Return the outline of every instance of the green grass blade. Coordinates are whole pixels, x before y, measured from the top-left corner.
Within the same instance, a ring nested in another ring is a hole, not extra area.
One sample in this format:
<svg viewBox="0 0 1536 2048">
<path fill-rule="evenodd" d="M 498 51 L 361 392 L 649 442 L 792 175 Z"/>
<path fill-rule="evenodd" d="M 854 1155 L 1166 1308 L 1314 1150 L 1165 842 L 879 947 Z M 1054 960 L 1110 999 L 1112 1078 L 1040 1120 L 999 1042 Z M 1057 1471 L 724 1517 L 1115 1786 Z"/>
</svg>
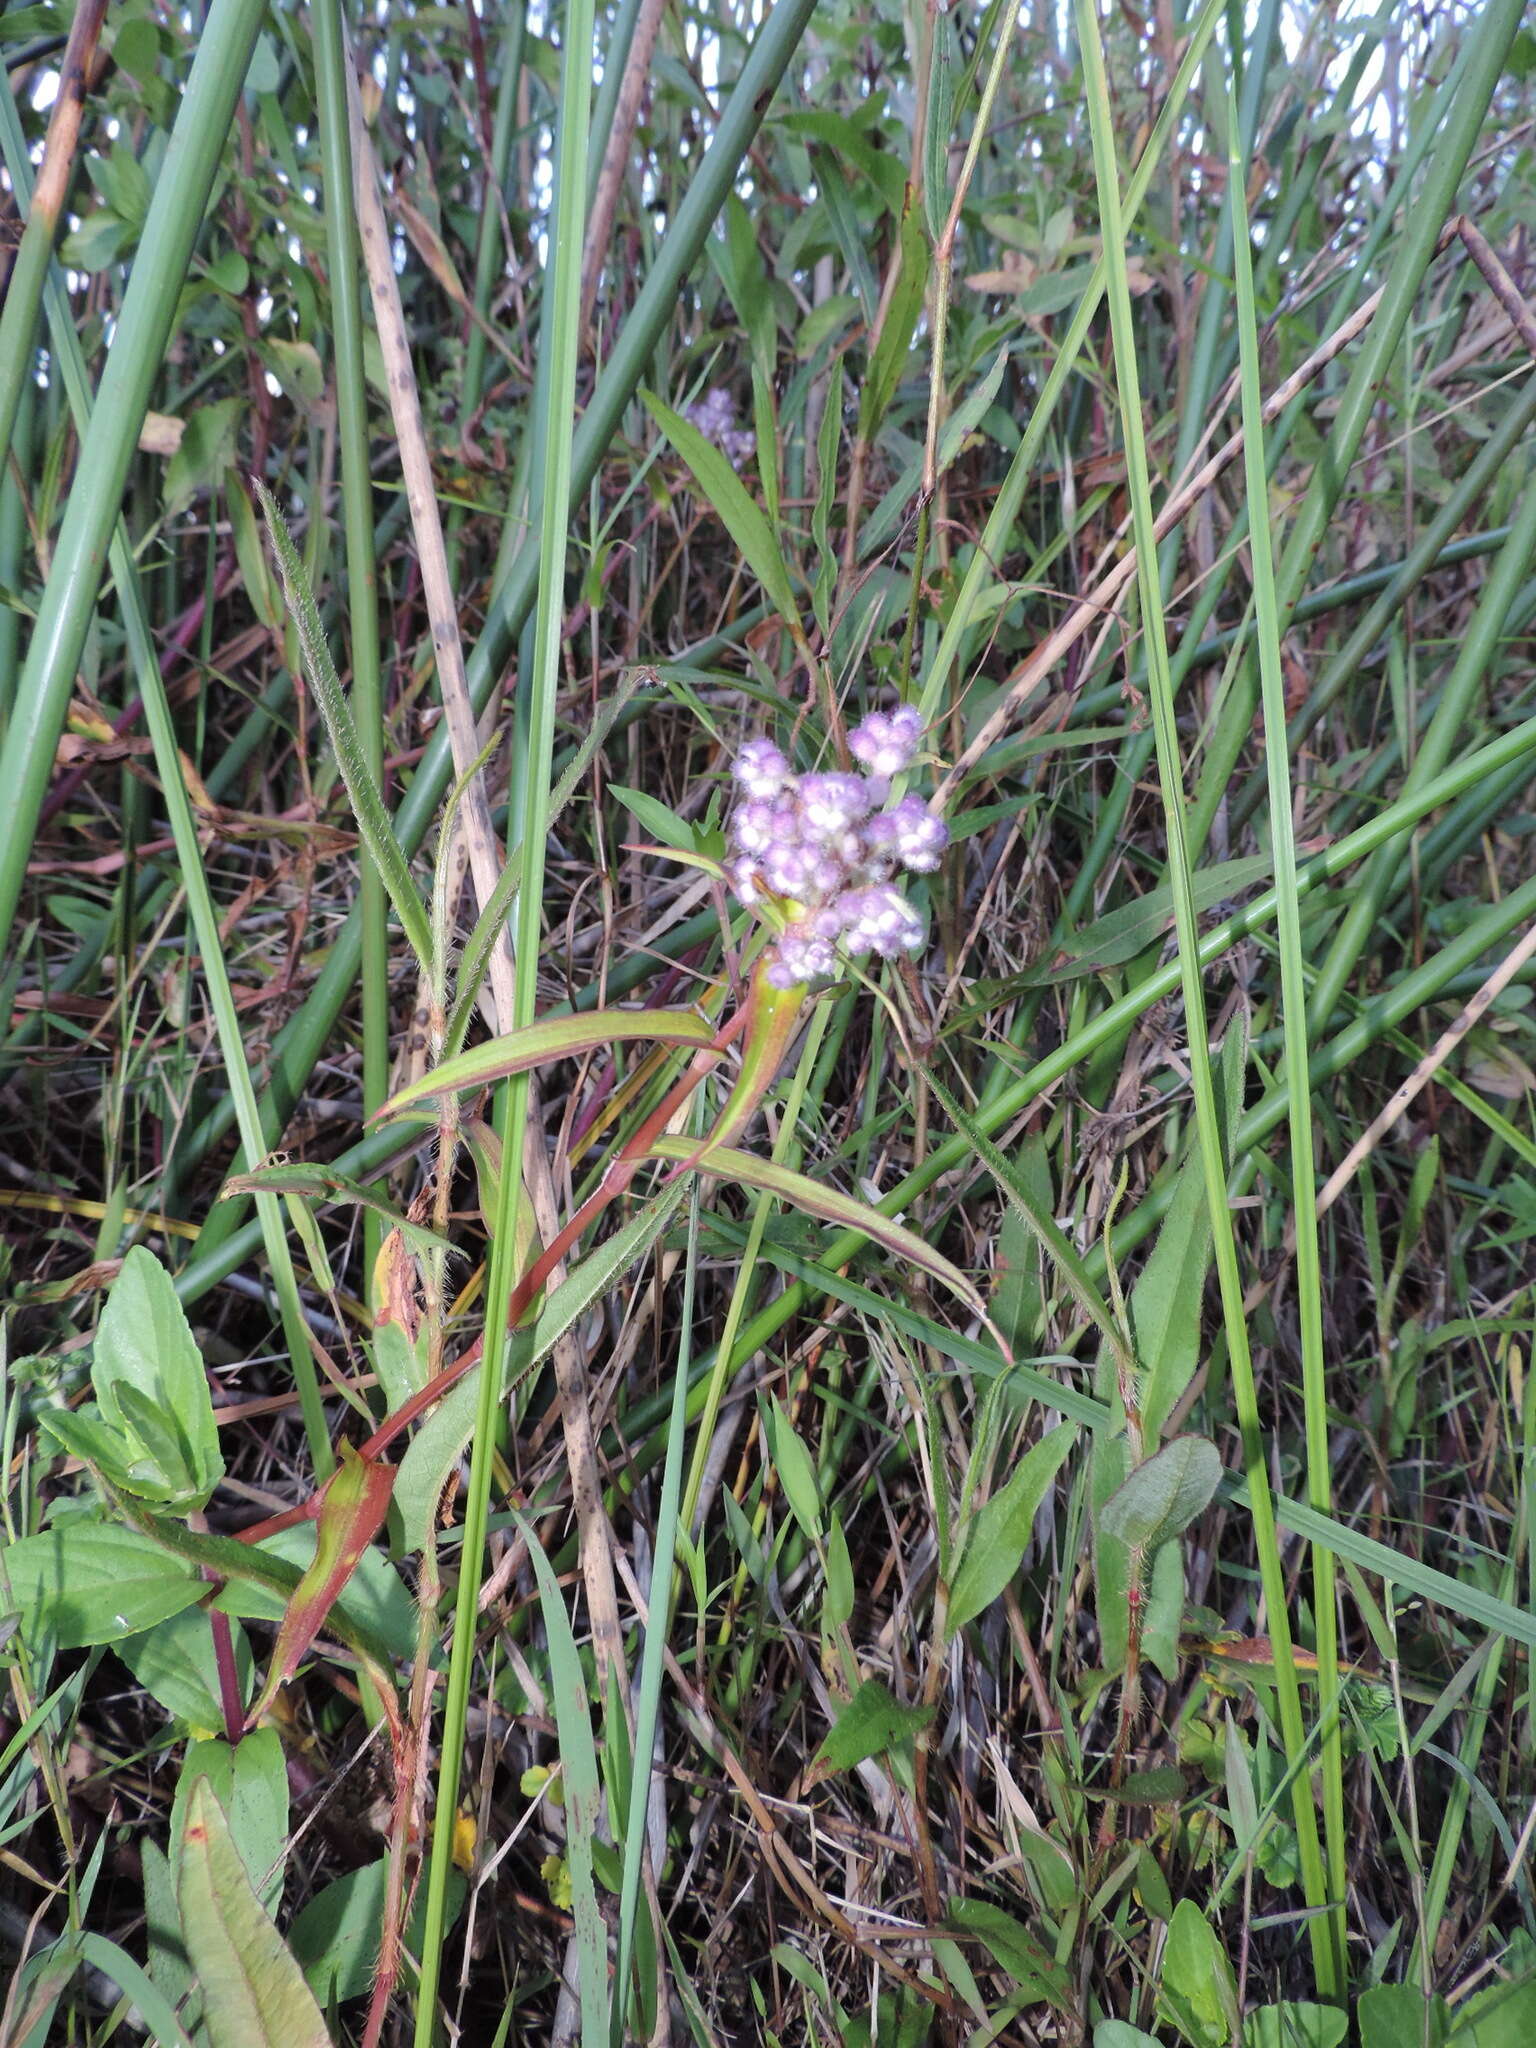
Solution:
<svg viewBox="0 0 1536 2048">
<path fill-rule="evenodd" d="M 430 973 L 433 955 L 430 921 L 387 812 L 333 663 L 308 576 L 274 500 L 261 479 L 253 479 L 278 565 L 285 595 L 296 622 L 311 689 L 319 705 L 358 826 L 374 867 L 383 882 L 422 973 Z"/>
<path fill-rule="evenodd" d="M 384 720 L 372 481 L 369 457 L 368 395 L 363 356 L 362 259 L 354 202 L 345 73 L 346 54 L 341 0 L 317 0 L 312 12 L 315 32 L 316 80 L 324 170 L 327 265 L 334 327 L 333 342 L 346 555 L 352 711 L 366 769 L 375 790 L 384 788 Z M 362 1093 L 365 1116 L 378 1107 L 387 1089 L 390 1019 L 387 890 L 377 862 L 367 861 L 361 868 Z M 366 1219 L 365 1270 L 371 1273 L 380 1235 L 374 1218 Z"/>
<path fill-rule="evenodd" d="M 1269 786 L 1269 833 L 1274 865 L 1286 1077 L 1289 1091 L 1290 1172 L 1295 1226 L 1297 1306 L 1300 1327 L 1308 1501 L 1325 1514 L 1332 1508 L 1331 1459 L 1308 1046 L 1307 1007 L 1282 659 L 1281 626 L 1270 535 L 1257 319 L 1244 188 L 1247 168 L 1235 153 L 1230 156 L 1228 189 L 1233 209 L 1236 300 L 1258 658 Z M 1342 1734 L 1334 1704 L 1339 1690 L 1336 1574 L 1332 1554 L 1324 1545 L 1313 1547 L 1314 1622 L 1320 1709 L 1329 1729 L 1321 1745 L 1323 1819 L 1329 1902 L 1342 1910 L 1347 1886 Z M 1346 1980 L 1342 1925 L 1334 1916 L 1326 1923 L 1335 1947 L 1334 1979 L 1341 1987 Z"/>
<path fill-rule="evenodd" d="M 562 23 L 562 68 L 550 264 L 546 276 L 547 430 L 544 436 L 538 586 L 533 665 L 523 693 L 529 716 L 523 771 L 524 808 L 515 845 L 523 864 L 516 916 L 513 1032 L 534 1023 L 542 939 L 543 883 L 571 492 L 580 281 L 593 48 L 593 0 L 571 0 Z M 494 1423 L 508 1347 L 508 1304 L 517 1276 L 517 1214 L 522 1195 L 529 1078 L 519 1073 L 505 1085 L 501 1123 L 505 1168 L 499 1180 L 485 1306 L 487 1339 L 465 1509 L 455 1631 L 445 1700 L 437 1797 L 438 1812 L 450 1813 L 456 1806 L 478 1617 L 479 1571 L 486 1536 Z M 417 2039 L 422 2048 L 431 2035 L 451 1851 L 451 1830 L 436 1837 L 429 1873 Z M 579 1934 L 583 1987 L 583 2040 L 606 2043 L 605 1941 L 596 1959 L 596 1993 L 588 1982 L 590 1929 Z"/>
<path fill-rule="evenodd" d="M 0 795 L 5 803 L 6 831 L 0 838 L 0 931 L 12 929 L 40 812 L 94 607 L 103 563 L 151 393 L 160 370 L 194 245 L 230 129 L 234 110 L 267 0 L 212 0 L 144 227 L 59 534 L 12 717 L 0 755 Z"/>
</svg>

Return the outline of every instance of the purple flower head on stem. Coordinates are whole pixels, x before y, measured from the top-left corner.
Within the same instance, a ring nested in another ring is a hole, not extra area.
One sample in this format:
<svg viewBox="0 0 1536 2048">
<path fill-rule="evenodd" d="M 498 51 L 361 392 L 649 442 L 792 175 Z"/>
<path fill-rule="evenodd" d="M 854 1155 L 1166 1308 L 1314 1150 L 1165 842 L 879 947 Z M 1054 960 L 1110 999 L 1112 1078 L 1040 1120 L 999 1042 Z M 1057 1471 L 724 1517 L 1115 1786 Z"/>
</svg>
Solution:
<svg viewBox="0 0 1536 2048">
<path fill-rule="evenodd" d="M 842 839 L 849 829 L 867 816 L 870 808 L 870 795 L 865 781 L 857 775 L 834 772 L 801 776 L 799 784 L 799 809 L 805 833 L 829 844 Z"/>
<path fill-rule="evenodd" d="M 769 799 L 777 796 L 791 779 L 787 760 L 778 747 L 763 735 L 746 741 L 737 755 L 732 772 L 750 798 Z"/>
<path fill-rule="evenodd" d="M 914 759 L 921 736 L 921 722 L 915 707 L 904 705 L 890 713 L 872 712 L 848 735 L 849 751 L 873 777 L 889 778 L 906 770 Z"/>
<path fill-rule="evenodd" d="M 786 990 L 835 971 L 837 951 L 890 959 L 921 948 L 923 921 L 891 879 L 899 868 L 918 874 L 936 871 L 949 838 L 946 825 L 913 793 L 886 809 L 891 777 L 910 768 L 922 736 L 919 715 L 908 705 L 870 714 L 849 735 L 849 751 L 864 773 L 825 771 L 795 776 L 782 752 L 762 735 L 745 742 L 732 769 L 742 793 L 730 824 L 727 875 L 743 904 L 776 897 L 789 919 L 770 951 L 766 971 L 771 985 Z"/>
</svg>

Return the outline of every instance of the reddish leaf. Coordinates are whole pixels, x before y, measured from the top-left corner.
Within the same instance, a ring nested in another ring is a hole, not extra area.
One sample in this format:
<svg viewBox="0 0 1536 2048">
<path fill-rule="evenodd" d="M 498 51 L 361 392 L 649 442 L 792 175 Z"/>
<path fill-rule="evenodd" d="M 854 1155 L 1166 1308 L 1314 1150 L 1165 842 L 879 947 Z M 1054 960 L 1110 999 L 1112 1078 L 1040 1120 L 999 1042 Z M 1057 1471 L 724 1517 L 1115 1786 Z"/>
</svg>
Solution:
<svg viewBox="0 0 1536 2048">
<path fill-rule="evenodd" d="M 389 1505 L 396 1467 L 361 1457 L 352 1445 L 341 1445 L 341 1463 L 324 1487 L 318 1518 L 318 1534 L 314 1558 L 290 1596 L 278 1633 L 265 1686 L 246 1719 L 252 1727 L 267 1710 L 280 1687 L 293 1675 L 382 1524 Z"/>
</svg>

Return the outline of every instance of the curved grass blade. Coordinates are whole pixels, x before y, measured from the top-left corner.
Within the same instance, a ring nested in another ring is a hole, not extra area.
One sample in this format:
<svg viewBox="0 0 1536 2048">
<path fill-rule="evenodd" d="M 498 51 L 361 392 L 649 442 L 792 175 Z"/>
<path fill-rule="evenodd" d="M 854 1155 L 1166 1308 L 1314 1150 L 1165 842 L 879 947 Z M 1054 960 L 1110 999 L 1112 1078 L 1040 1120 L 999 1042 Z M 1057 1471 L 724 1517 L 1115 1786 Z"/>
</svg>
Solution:
<svg viewBox="0 0 1536 2048">
<path fill-rule="evenodd" d="M 861 1201 L 815 1181 L 805 1175 L 735 1148 L 710 1146 L 704 1152 L 686 1138 L 661 1137 L 650 1148 L 651 1156 L 677 1161 L 716 1178 L 729 1178 L 773 1195 L 819 1220 L 855 1230 L 945 1285 L 1004 1342 L 992 1324 L 982 1296 L 970 1278 L 915 1233 Z"/>
<path fill-rule="evenodd" d="M 615 1042 L 652 1039 L 659 1042 L 707 1048 L 713 1045 L 716 1032 L 694 1012 L 661 1010 L 653 1011 L 591 1011 L 580 1016 L 548 1018 L 481 1044 L 444 1062 L 390 1097 L 377 1114 L 393 1116 L 426 1100 L 489 1085 L 558 1059 L 579 1057 Z"/>
</svg>

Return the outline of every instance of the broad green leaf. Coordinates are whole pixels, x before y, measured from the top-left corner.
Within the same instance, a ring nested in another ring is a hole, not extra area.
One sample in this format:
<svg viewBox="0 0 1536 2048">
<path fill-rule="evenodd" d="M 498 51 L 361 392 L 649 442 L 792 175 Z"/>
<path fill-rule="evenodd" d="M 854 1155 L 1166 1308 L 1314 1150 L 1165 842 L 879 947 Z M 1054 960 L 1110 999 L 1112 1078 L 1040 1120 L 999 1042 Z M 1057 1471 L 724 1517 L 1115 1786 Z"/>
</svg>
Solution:
<svg viewBox="0 0 1536 2048">
<path fill-rule="evenodd" d="M 814 1760 L 807 1782 L 816 1783 L 828 1776 L 847 1771 L 873 1756 L 901 1747 L 912 1740 L 933 1718 L 933 1708 L 898 1702 L 881 1680 L 866 1679 L 848 1702 L 841 1707 Z"/>
<path fill-rule="evenodd" d="M 201 490 L 212 488 L 236 458 L 240 425 L 248 404 L 244 398 L 228 398 L 195 407 L 186 418 L 180 444 L 168 463 L 165 476 L 164 515 L 169 519 L 181 513 Z"/>
<path fill-rule="evenodd" d="M 1284 2001 L 1252 2010 L 1244 2021 L 1243 2048 L 1339 2048 L 1348 2031 L 1348 2016 L 1340 2008 L 1302 2001 Z M 1520 2048 L 1532 2038 L 1528 2033 L 1521 2037 Z"/>
<path fill-rule="evenodd" d="M 285 1885 L 289 1816 L 289 1790 L 282 1741 L 276 1730 L 266 1728 L 245 1736 L 236 1747 L 217 1737 L 190 1743 L 185 1755 L 172 1808 L 171 1842 L 180 1841 L 192 1796 L 199 1782 L 206 1784 L 228 1822 L 239 1859 L 264 1911 L 275 1913 L 280 1909 Z"/>
<path fill-rule="evenodd" d="M 998 1966 L 1007 1973 L 1030 2002 L 1046 2002 L 1063 2011 L 1071 2004 L 1071 1984 L 1066 1972 L 1012 1915 L 985 1899 L 951 1899 L 946 1926 L 982 1942 Z"/>
<path fill-rule="evenodd" d="M 1002 1487 L 985 1502 L 972 1519 L 950 1591 L 944 1629 L 950 1638 L 997 1599 L 1018 1571 L 1041 1503 L 1077 1436 L 1075 1425 L 1064 1421 L 1029 1449 Z"/>
<path fill-rule="evenodd" d="M 899 215 L 906 185 L 900 160 L 890 149 L 878 147 L 867 128 L 859 124 L 856 116 L 813 108 L 792 110 L 776 116 L 775 126 L 783 132 L 803 136 L 821 143 L 868 178 L 893 217 Z"/>
<path fill-rule="evenodd" d="M 692 471 L 701 491 L 714 509 L 748 567 L 798 643 L 803 641 L 803 632 L 787 566 L 765 515 L 749 494 L 723 452 L 708 441 L 699 429 L 672 411 L 653 394 L 642 390 L 640 395 L 652 417 Z"/>
<path fill-rule="evenodd" d="M 199 1778 L 189 1797 L 176 1867 L 176 1888 L 185 1944 L 203 1995 L 205 2028 L 212 2048 L 332 2048 L 321 2013 L 299 1969 L 258 1900 L 230 1835 L 229 1825 L 205 1778 Z"/>
<path fill-rule="evenodd" d="M 696 836 L 691 826 L 666 805 L 647 793 L 612 783 L 609 790 L 633 815 L 650 836 L 664 846 L 692 852 L 697 848 Z"/>
<path fill-rule="evenodd" d="M 524 1378 L 545 1358 L 565 1332 L 616 1285 L 621 1274 L 641 1257 L 665 1228 L 685 1192 L 686 1183 L 678 1181 L 578 1263 L 539 1309 L 518 1374 Z M 416 1429 L 398 1470 L 393 1492 L 406 1552 L 423 1548 L 447 1478 L 463 1454 L 473 1427 L 481 1369 L 477 1367 L 447 1394 Z"/>
<path fill-rule="evenodd" d="M 1206 1509 L 1220 1484 L 1223 1468 L 1216 1447 L 1204 1438 L 1182 1436 L 1172 1440 L 1150 1458 L 1132 1470 L 1099 1512 L 1102 1527 L 1132 1548 L 1148 1552 L 1181 1534 Z"/>
<path fill-rule="evenodd" d="M 1103 2019 L 1094 2028 L 1093 2048 L 1163 2048 L 1155 2037 L 1127 2022 L 1117 2019 Z"/>
<path fill-rule="evenodd" d="M 580 1015 L 544 1019 L 524 1029 L 487 1041 L 451 1058 L 399 1091 L 375 1114 L 386 1118 L 434 1097 L 487 1086 L 506 1077 L 560 1059 L 577 1058 L 614 1043 L 643 1040 L 700 1047 L 712 1046 L 716 1034 L 707 1022 L 692 1012 L 670 1010 L 594 1011 Z"/>
<path fill-rule="evenodd" d="M 1443 2048 L 1450 2032 L 1445 2001 L 1437 1996 L 1428 1999 L 1412 1984 L 1375 1986 L 1361 1994 L 1356 2011 L 1361 2048 Z"/>
<path fill-rule="evenodd" d="M 1185 1898 L 1176 1905 L 1164 1948 L 1158 2007 L 1177 2028 L 1192 2048 L 1225 2048 L 1238 2040 L 1240 2027 L 1235 1977 L 1221 1940 L 1193 1900 Z"/>
<path fill-rule="evenodd" d="M 121 1642 L 186 1609 L 210 1591 L 193 1565 L 173 1556 L 138 1531 L 111 1525 L 73 1521 L 0 1548 L 0 1611 L 18 1614 L 24 1635 L 46 1632 L 61 1650 Z"/>
<path fill-rule="evenodd" d="M 388 1858 L 380 1858 L 329 1883 L 306 1904 L 289 1929 L 289 1947 L 315 1997 L 326 2006 L 368 1994 L 379 1954 Z M 404 1938 L 407 1952 L 418 1953 L 426 1906 L 426 1888 L 421 1886 Z M 449 1875 L 446 1927 L 455 1923 L 468 1884 L 457 1870 Z"/>
<path fill-rule="evenodd" d="M 212 1631 L 207 1614 L 195 1608 L 186 1608 L 141 1634 L 124 1638 L 114 1650 L 143 1688 L 170 1716 L 187 1723 L 194 1732 L 210 1736 L 223 1726 Z M 254 1662 L 243 1631 L 232 1630 L 241 1703 L 250 1698 Z"/>
<path fill-rule="evenodd" d="M 204 1365 L 170 1277 L 150 1252 L 137 1245 L 129 1251 L 110 1290 L 93 1347 L 92 1383 L 106 1421 L 117 1423 L 128 1437 L 139 1435 L 134 1417 L 125 1411 L 123 1390 L 134 1388 L 161 1418 L 169 1440 L 179 1447 L 179 1469 L 165 1472 L 168 1483 L 183 1479 L 185 1493 L 178 1505 L 202 1507 L 223 1474 L 223 1462 Z"/>
<path fill-rule="evenodd" d="M 45 1410 L 38 1418 L 40 1429 L 66 1453 L 96 1467 L 107 1481 L 121 1490 L 160 1500 L 174 1495 L 175 1489 L 166 1484 L 144 1452 L 143 1444 L 129 1437 L 119 1424 L 107 1422 L 96 1403 L 89 1403 L 76 1410 L 62 1408 Z"/>
<path fill-rule="evenodd" d="M 700 1171 L 716 1178 L 729 1178 L 771 1193 L 792 1206 L 831 1224 L 856 1229 L 897 1256 L 938 1279 L 990 1325 L 984 1302 L 970 1279 L 914 1232 L 888 1218 L 869 1205 L 774 1162 L 725 1146 L 712 1146 L 700 1156 L 696 1143 L 682 1138 L 660 1138 L 650 1147 L 651 1156 L 696 1163 Z"/>
<path fill-rule="evenodd" d="M 1452 2048 L 1527 2048 L 1536 2038 L 1536 1944 L 1524 1931 L 1516 1930 L 1500 1963 L 1501 1981 L 1490 1984 L 1467 1999 L 1458 2010 L 1451 2036 Z"/>
</svg>

